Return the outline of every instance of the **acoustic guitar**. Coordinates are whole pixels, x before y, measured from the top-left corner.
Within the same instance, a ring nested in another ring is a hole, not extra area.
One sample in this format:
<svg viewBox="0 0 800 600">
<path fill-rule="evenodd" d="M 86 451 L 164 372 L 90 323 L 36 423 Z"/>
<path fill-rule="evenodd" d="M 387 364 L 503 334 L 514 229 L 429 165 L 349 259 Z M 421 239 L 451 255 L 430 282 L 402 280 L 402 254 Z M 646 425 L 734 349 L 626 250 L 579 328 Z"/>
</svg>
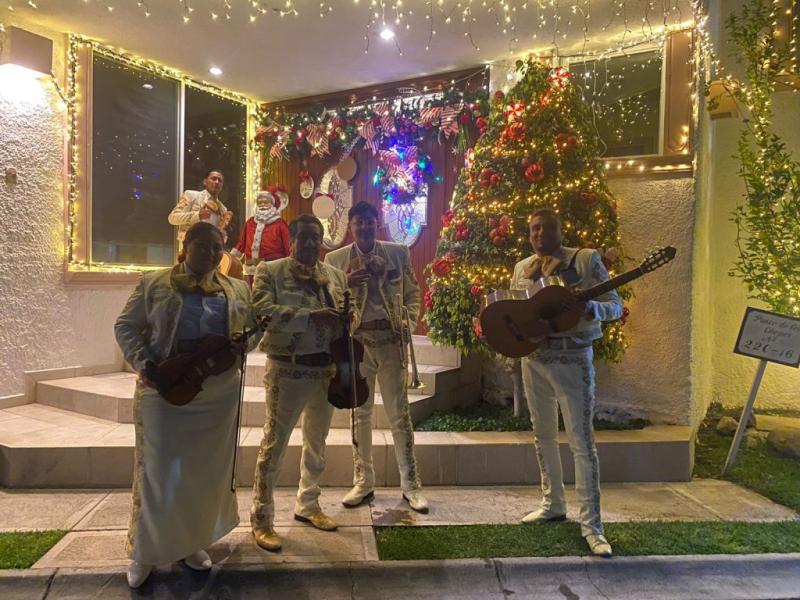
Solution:
<svg viewBox="0 0 800 600">
<path fill-rule="evenodd" d="M 528 355 L 538 347 L 543 338 L 532 339 L 523 334 L 524 326 L 534 320 L 542 319 L 549 322 L 554 333 L 570 330 L 579 322 L 580 317 L 564 311 L 562 307 L 565 300 L 573 293 L 559 275 L 552 275 L 541 278 L 524 290 L 498 290 L 484 296 L 480 318 L 481 328 L 486 342 L 493 350 L 507 357 L 518 358 Z M 655 270 L 671 261 L 676 256 L 676 248 L 669 246 L 651 251 L 638 267 L 586 290 L 579 291 L 575 295 L 580 300 L 586 302 Z"/>
</svg>

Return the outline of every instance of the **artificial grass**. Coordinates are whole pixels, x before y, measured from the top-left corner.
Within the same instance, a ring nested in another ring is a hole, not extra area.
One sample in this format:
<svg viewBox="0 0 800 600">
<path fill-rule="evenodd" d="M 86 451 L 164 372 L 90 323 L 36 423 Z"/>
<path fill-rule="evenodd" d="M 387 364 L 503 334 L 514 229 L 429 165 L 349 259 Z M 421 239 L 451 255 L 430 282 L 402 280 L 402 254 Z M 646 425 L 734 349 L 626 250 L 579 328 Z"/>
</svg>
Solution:
<svg viewBox="0 0 800 600">
<path fill-rule="evenodd" d="M 22 569 L 29 568 L 43 556 L 59 541 L 63 538 L 67 531 L 59 530 L 50 530 L 46 531 L 26 532 L 10 532 L 0 533 L 0 569 Z"/>
<path fill-rule="evenodd" d="M 375 530 L 380 560 L 435 560 L 477 558 L 577 556 L 590 555 L 577 523 L 566 522 L 538 525 L 481 525 L 406 527 L 379 527 Z M 764 523 L 726 522 L 630 522 L 605 524 L 606 535 L 613 547 L 615 554 L 625 556 L 658 555 L 790 553 L 800 551 L 800 520 Z"/>
<path fill-rule="evenodd" d="M 439 431 L 462 432 L 498 431 L 531 431 L 531 422 L 528 416 L 514 416 L 512 408 L 484 403 L 479 403 L 472 406 L 454 409 L 450 412 L 435 412 L 415 427 L 415 431 Z M 600 419 L 594 419 L 594 430 L 620 430 L 641 429 L 649 425 L 648 421 L 641 419 L 635 419 L 622 423 L 618 423 Z M 563 431 L 563 422 L 559 414 L 559 429 Z"/>
<path fill-rule="evenodd" d="M 796 511 L 800 511 L 800 461 L 781 456 L 765 445 L 757 448 L 747 448 L 743 441 L 732 470 L 726 475 L 725 479 L 744 486 Z M 708 416 L 699 429 L 695 447 L 695 461 L 694 476 L 705 478 L 721 478 L 722 469 L 733 438 L 718 434 L 715 429 L 719 414 L 712 408 Z"/>
</svg>

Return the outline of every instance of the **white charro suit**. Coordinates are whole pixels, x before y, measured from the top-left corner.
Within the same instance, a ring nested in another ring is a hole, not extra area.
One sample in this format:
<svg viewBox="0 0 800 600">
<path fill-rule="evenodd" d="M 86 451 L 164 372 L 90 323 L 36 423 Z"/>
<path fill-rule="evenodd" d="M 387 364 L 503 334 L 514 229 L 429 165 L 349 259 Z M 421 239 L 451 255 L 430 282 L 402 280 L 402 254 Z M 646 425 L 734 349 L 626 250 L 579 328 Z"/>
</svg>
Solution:
<svg viewBox="0 0 800 600">
<path fill-rule="evenodd" d="M 619 319 L 624 309 L 617 293 L 613 290 L 588 303 L 590 311 L 573 329 L 550 336 L 536 351 L 522 359 L 523 382 L 533 425 L 534 442 L 541 473 L 542 489 L 542 508 L 553 514 L 566 514 L 566 507 L 562 468 L 558 447 L 558 406 L 561 410 L 568 440 L 575 462 L 575 487 L 580 506 L 580 520 L 582 535 L 603 534 L 600 509 L 599 466 L 593 431 L 595 380 L 593 361 L 592 341 L 602 337 L 601 322 Z M 608 279 L 608 274 L 597 251 L 562 247 L 551 255 L 559 261 L 554 272 L 562 275 L 569 284 L 580 289 L 587 289 Z M 541 259 L 535 255 L 516 263 L 511 285 L 512 289 L 524 289 L 541 275 Z M 575 270 L 568 270 L 571 264 Z"/>
<path fill-rule="evenodd" d="M 197 191 L 193 190 L 184 191 L 175 207 L 168 216 L 168 222 L 172 225 L 178 226 L 177 240 L 180 247 L 186 233 L 191 226 L 200 221 L 199 212 L 209 201 L 215 202 L 217 206 L 217 211 L 212 210 L 211 215 L 207 220 L 216 226 L 219 226 L 223 215 L 227 212 L 227 209 L 219 199 L 213 199 L 207 190 Z"/>
<path fill-rule="evenodd" d="M 329 353 L 331 342 L 341 335 L 341 327 L 322 327 L 310 317 L 311 311 L 323 308 L 333 303 L 340 309 L 347 286 L 345 273 L 319 261 L 314 268 L 316 283 L 299 280 L 295 274 L 300 263 L 288 256 L 282 259 L 260 263 L 256 270 L 253 289 L 253 309 L 258 317 L 267 316 L 271 318 L 259 348 L 269 356 L 264 380 L 267 409 L 263 436 L 256 464 L 251 523 L 254 528 L 272 529 L 274 521 L 274 488 L 291 434 L 302 413 L 303 448 L 301 458 L 301 475 L 295 510 L 296 516 L 309 517 L 321 511 L 319 504 L 320 489 L 319 480 L 325 468 L 325 441 L 330 428 L 334 407 L 327 401 L 329 384 L 336 371 L 332 364 L 301 364 L 306 360 Z M 354 326 L 358 327 L 358 314 L 356 310 Z M 323 283 L 330 300 L 322 289 Z"/>
<path fill-rule="evenodd" d="M 132 510 L 126 546 L 130 557 L 143 564 L 154 565 L 172 562 L 209 546 L 239 524 L 236 496 L 231 487 L 241 371 L 238 360 L 229 370 L 219 375 L 211 375 L 203 383 L 203 390 L 188 404 L 176 407 L 164 400 L 156 390 L 137 381 L 134 401 L 135 453 Z M 115 336 L 125 359 L 137 372 L 143 372 L 147 360 L 158 364 L 175 353 L 185 299 L 171 281 L 171 269 L 145 272 L 115 324 Z M 214 279 L 221 287 L 225 298 L 228 336 L 254 327 L 249 288 L 245 282 L 227 277 L 216 270 L 206 276 Z M 252 335 L 248 347 L 254 347 L 258 338 Z"/>
<path fill-rule="evenodd" d="M 403 324 L 399 317 L 398 295 L 409 312 L 412 332 L 415 327 L 420 307 L 420 289 L 412 268 L 409 248 L 404 245 L 376 240 L 372 254 L 378 257 L 383 265 L 382 274 L 374 274 L 372 280 L 353 289 L 355 304 L 362 316 L 362 328 L 356 330 L 355 337 L 365 345 L 365 357 L 360 369 L 368 382 L 370 394 L 368 402 L 356 410 L 356 432 L 358 447 L 354 449 L 354 484 L 367 491 L 374 489 L 375 479 L 372 452 L 372 416 L 374 405 L 376 378 L 380 385 L 382 400 L 390 423 L 395 454 L 399 469 L 402 489 L 405 492 L 421 488 L 421 483 L 414 452 L 414 433 L 409 411 L 407 391 L 407 365 L 402 347 Z M 354 243 L 326 254 L 325 262 L 347 272 L 358 267 L 363 256 Z M 380 328 L 368 329 L 370 323 L 381 324 Z"/>
</svg>

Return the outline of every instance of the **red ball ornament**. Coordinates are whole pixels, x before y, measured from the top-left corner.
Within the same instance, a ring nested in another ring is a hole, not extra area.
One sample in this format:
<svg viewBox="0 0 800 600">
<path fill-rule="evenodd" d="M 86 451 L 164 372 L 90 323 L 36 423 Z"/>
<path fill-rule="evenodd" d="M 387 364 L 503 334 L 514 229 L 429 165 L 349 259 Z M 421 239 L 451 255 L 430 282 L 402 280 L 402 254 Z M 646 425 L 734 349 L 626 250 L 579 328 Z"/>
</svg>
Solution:
<svg viewBox="0 0 800 600">
<path fill-rule="evenodd" d="M 443 227 L 449 227 L 453 220 L 454 214 L 452 210 L 448 210 L 442 215 L 441 220 Z"/>
<path fill-rule="evenodd" d="M 533 183 L 537 183 L 542 181 L 545 177 L 544 168 L 542 161 L 541 160 L 528 166 L 525 171 L 524 175 L 527 180 Z"/>
<path fill-rule="evenodd" d="M 452 263 L 445 258 L 441 258 L 433 261 L 431 266 L 433 273 L 437 276 L 442 277 L 447 275 L 451 272 L 452 268 Z"/>
<path fill-rule="evenodd" d="M 491 175 L 490 182 L 493 185 L 495 185 L 501 181 L 501 177 L 499 174 L 495 173 Z"/>
<path fill-rule="evenodd" d="M 494 98 L 498 100 L 501 100 L 505 98 L 505 94 L 500 90 L 497 90 L 494 95 Z"/>
<path fill-rule="evenodd" d="M 480 296 L 483 292 L 483 287 L 477 284 L 475 284 L 471 286 L 470 291 L 471 295 L 474 297 Z"/>
<path fill-rule="evenodd" d="M 493 245 L 497 247 L 504 245 L 506 241 L 506 237 L 497 236 L 492 239 L 492 241 Z"/>
</svg>

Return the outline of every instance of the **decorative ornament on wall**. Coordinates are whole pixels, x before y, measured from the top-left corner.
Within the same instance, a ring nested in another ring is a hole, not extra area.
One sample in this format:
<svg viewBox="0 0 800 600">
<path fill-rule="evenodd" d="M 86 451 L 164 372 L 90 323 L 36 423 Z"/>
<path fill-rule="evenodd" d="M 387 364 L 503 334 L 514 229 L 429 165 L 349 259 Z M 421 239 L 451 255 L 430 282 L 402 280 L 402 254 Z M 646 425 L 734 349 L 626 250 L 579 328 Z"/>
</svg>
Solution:
<svg viewBox="0 0 800 600">
<path fill-rule="evenodd" d="M 380 188 L 382 203 L 384 225 L 392 241 L 410 246 L 414 244 L 420 235 L 422 227 L 427 224 L 428 188 L 428 181 L 432 172 L 431 160 L 414 145 L 408 146 L 395 145 L 390 148 L 379 152 L 380 165 L 373 178 L 373 184 Z"/>
<path fill-rule="evenodd" d="M 322 221 L 325 231 L 323 246 L 328 250 L 337 248 L 343 241 L 347 232 L 347 213 L 352 204 L 352 187 L 344 180 L 339 177 L 336 166 L 332 166 L 325 171 L 320 180 L 319 186 L 312 207 L 313 214 Z"/>
<path fill-rule="evenodd" d="M 301 198 L 306 199 L 310 198 L 313 194 L 314 190 L 314 181 L 307 170 L 304 168 L 299 173 L 299 191 Z"/>
</svg>

